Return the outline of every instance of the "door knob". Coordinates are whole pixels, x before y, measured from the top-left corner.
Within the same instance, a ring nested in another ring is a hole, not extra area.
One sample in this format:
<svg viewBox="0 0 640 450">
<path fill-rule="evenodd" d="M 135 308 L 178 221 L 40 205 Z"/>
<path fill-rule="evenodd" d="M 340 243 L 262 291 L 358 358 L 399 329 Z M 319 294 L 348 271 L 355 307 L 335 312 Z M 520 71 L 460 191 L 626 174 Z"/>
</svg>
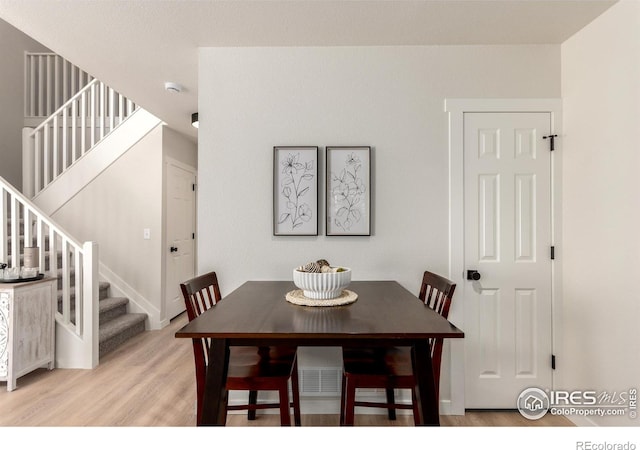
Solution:
<svg viewBox="0 0 640 450">
<path fill-rule="evenodd" d="M 476 270 L 468 270 L 467 273 L 467 280 L 477 281 L 478 280 L 481 278 L 481 274 Z"/>
<path fill-rule="evenodd" d="M 170 247 L 170 252 L 177 252 L 178 250 L 178 248 L 176 247 L 172 247 L 174 246 Z"/>
</svg>

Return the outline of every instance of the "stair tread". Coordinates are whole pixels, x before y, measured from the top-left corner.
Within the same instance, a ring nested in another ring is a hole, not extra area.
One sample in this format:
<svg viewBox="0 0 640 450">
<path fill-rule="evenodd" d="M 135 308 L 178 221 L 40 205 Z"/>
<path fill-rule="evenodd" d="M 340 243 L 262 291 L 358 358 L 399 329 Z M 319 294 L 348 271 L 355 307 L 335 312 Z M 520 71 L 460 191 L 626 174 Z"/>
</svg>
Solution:
<svg viewBox="0 0 640 450">
<path fill-rule="evenodd" d="M 129 299 L 122 297 L 107 297 L 100 300 L 99 303 L 99 310 L 101 314 L 116 308 L 120 307 L 129 303 Z"/>
<path fill-rule="evenodd" d="M 147 318 L 147 314 L 143 313 L 129 313 L 118 317 L 103 324 L 100 324 L 99 331 L 99 341 L 102 342 L 119 334 L 124 330 L 145 321 Z"/>
</svg>

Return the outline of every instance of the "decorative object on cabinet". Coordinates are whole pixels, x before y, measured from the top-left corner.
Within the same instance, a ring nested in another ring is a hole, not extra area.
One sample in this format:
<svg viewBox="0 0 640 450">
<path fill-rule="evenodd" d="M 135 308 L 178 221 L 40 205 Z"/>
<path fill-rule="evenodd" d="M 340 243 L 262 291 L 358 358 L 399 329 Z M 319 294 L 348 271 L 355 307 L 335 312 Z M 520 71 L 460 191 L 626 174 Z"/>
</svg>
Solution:
<svg viewBox="0 0 640 450">
<path fill-rule="evenodd" d="M 326 235 L 361 236 L 370 236 L 371 197 L 370 193 L 371 177 L 371 169 L 370 158 L 371 148 L 366 146 L 358 147 L 326 147 Z"/>
<path fill-rule="evenodd" d="M 318 146 L 295 147 L 291 146 L 282 147 L 274 147 L 273 170 L 273 234 L 277 236 L 282 235 L 300 236 L 305 235 L 318 236 Z"/>
<path fill-rule="evenodd" d="M 38 368 L 46 367 L 50 370 L 54 369 L 55 355 L 55 338 L 54 303 L 56 296 L 57 280 L 53 278 L 46 278 L 32 282 L 0 284 L 0 381 L 7 381 L 7 391 L 13 391 L 17 386 L 17 379 L 22 376 Z"/>
</svg>

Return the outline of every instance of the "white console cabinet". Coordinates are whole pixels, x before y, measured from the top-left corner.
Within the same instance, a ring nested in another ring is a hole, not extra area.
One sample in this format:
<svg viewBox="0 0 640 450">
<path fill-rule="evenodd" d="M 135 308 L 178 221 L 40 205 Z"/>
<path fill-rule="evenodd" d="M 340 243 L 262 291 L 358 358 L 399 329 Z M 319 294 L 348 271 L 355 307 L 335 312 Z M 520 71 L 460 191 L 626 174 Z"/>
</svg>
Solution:
<svg viewBox="0 0 640 450">
<path fill-rule="evenodd" d="M 0 381 L 7 381 L 7 391 L 13 391 L 16 387 L 16 379 L 38 368 L 45 367 L 52 371 L 54 367 L 55 339 L 54 304 L 56 297 L 57 280 L 53 278 L 45 278 L 37 281 L 18 283 L 0 283 Z"/>
</svg>

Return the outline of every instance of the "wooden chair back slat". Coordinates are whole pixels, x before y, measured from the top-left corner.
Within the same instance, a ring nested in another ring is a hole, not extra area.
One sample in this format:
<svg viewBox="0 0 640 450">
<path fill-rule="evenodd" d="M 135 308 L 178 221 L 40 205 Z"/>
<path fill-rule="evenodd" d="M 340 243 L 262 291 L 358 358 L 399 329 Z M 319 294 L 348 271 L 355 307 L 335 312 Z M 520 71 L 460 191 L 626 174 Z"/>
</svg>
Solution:
<svg viewBox="0 0 640 450">
<path fill-rule="evenodd" d="M 441 276 L 428 271 L 424 271 L 419 297 L 425 304 L 447 320 L 451 303 L 456 286 L 456 284 Z M 434 379 L 439 381 L 440 377 L 443 345 L 444 341 L 442 338 L 430 340 L 432 363 L 434 374 Z"/>
</svg>

